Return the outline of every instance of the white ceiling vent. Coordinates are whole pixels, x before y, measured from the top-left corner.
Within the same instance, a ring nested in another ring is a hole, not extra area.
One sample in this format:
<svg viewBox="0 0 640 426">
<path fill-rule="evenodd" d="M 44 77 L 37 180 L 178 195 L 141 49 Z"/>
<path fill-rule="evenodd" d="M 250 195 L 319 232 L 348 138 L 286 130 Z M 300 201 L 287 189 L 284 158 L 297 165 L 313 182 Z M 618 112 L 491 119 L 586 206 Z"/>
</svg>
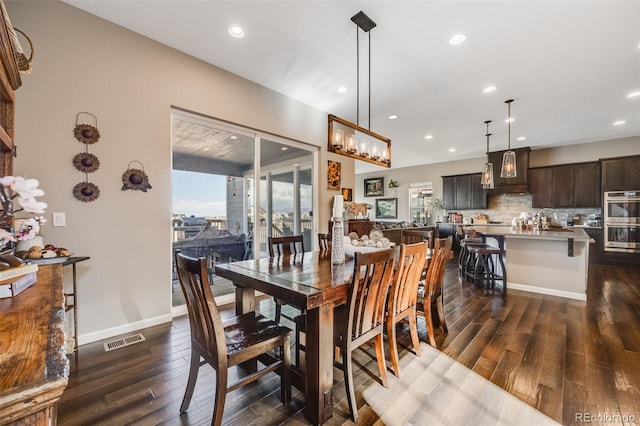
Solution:
<svg viewBox="0 0 640 426">
<path fill-rule="evenodd" d="M 137 343 L 141 342 L 145 340 L 144 336 L 140 333 L 134 335 L 128 336 L 111 341 L 104 343 L 103 345 L 106 352 L 117 349 Z"/>
</svg>

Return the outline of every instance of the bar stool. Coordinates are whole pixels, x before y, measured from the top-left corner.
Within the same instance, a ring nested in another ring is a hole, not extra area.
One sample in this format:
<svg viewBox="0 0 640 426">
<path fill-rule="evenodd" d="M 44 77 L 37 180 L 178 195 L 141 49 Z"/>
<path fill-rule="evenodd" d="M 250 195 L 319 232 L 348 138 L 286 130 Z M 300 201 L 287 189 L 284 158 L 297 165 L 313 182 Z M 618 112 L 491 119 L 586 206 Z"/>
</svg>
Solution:
<svg viewBox="0 0 640 426">
<path fill-rule="evenodd" d="M 459 280 L 461 281 L 467 276 L 467 272 L 471 270 L 475 264 L 475 255 L 467 249 L 471 246 L 479 246 L 486 247 L 486 245 L 481 237 L 478 237 L 476 231 L 472 229 L 465 233 L 462 226 L 457 227 L 456 237 L 458 240 L 460 246 L 460 250 L 458 258 L 458 270 Z"/>
<path fill-rule="evenodd" d="M 467 276 L 471 278 L 474 284 L 478 287 L 483 284 L 487 287 L 495 288 L 496 281 L 502 281 L 502 291 L 506 294 L 507 278 L 507 274 L 504 262 L 504 256 L 506 252 L 503 248 L 484 246 L 474 246 L 472 245 L 467 248 L 475 257 L 475 264 L 472 271 L 467 271 Z M 496 263 L 492 260 L 495 255 L 503 272 L 500 275 L 496 269 Z"/>
</svg>

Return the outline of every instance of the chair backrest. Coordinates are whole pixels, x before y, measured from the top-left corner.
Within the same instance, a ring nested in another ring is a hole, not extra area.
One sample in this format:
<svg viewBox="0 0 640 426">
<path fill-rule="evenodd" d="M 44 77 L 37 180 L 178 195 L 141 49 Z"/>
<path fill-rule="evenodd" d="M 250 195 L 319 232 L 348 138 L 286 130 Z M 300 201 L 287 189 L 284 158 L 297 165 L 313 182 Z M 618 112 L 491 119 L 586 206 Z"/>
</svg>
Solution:
<svg viewBox="0 0 640 426">
<path fill-rule="evenodd" d="M 388 311 L 393 314 L 401 313 L 410 307 L 416 305 L 418 292 L 418 288 L 423 270 L 425 266 L 428 247 L 428 241 L 424 241 L 414 244 L 401 244 L 398 259 L 390 294 Z"/>
<path fill-rule="evenodd" d="M 364 253 L 356 252 L 354 256 L 354 270 L 347 300 L 348 313 L 347 334 L 352 341 L 383 324 L 385 312 L 387 294 L 393 275 L 395 248 L 391 248 L 384 250 Z"/>
<path fill-rule="evenodd" d="M 226 343 L 224 333 L 224 327 L 218 309 L 211 291 L 207 270 L 207 258 L 195 258 L 189 257 L 177 251 L 175 257 L 177 273 L 181 287 L 185 297 L 190 325 L 192 343 L 198 346 L 202 354 L 208 354 L 208 361 L 222 366 L 227 362 Z"/>
<path fill-rule="evenodd" d="M 433 248 L 434 238 L 434 230 L 411 230 L 403 229 L 401 232 L 401 244 L 413 244 L 418 243 L 424 241 L 428 241 L 428 248 Z"/>
<path fill-rule="evenodd" d="M 295 255 L 304 252 L 303 239 L 303 235 L 294 235 L 296 236 L 274 237 L 268 237 L 268 248 L 270 257 Z"/>
<path fill-rule="evenodd" d="M 320 251 L 330 250 L 332 243 L 332 234 L 330 233 L 318 233 L 318 237 L 319 247 Z"/>
<path fill-rule="evenodd" d="M 447 264 L 452 255 L 452 236 L 440 239 L 436 239 L 432 258 L 429 265 L 425 282 L 425 296 L 427 295 L 432 296 L 440 294 L 442 287 Z"/>
</svg>

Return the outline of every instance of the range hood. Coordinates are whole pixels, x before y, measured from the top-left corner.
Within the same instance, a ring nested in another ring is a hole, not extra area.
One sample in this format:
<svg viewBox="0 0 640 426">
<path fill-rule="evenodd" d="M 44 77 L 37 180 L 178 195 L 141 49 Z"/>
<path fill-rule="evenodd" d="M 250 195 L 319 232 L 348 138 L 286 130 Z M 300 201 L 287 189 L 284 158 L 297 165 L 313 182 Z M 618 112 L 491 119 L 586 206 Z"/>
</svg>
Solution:
<svg viewBox="0 0 640 426">
<path fill-rule="evenodd" d="M 488 153 L 489 161 L 493 164 L 494 170 L 494 188 L 489 190 L 487 195 L 516 194 L 529 193 L 528 182 L 529 154 L 532 148 L 528 147 L 512 149 L 516 154 L 517 177 L 513 178 L 500 178 L 500 171 L 503 155 L 506 150 Z"/>
</svg>

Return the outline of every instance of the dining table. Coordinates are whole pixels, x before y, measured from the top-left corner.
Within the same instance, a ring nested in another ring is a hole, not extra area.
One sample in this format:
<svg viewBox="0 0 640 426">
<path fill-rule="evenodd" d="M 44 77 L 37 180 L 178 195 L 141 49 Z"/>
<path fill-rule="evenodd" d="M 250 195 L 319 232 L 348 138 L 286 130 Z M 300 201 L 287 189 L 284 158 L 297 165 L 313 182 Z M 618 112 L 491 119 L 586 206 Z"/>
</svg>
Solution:
<svg viewBox="0 0 640 426">
<path fill-rule="evenodd" d="M 264 258 L 215 265 L 215 274 L 231 280 L 236 287 L 236 314 L 239 315 L 256 310 L 256 291 L 273 296 L 301 310 L 306 312 L 305 361 L 305 372 L 292 366 L 292 383 L 305 393 L 305 403 L 304 416 L 313 424 L 324 424 L 332 417 L 334 404 L 332 395 L 333 379 L 333 362 L 334 346 L 333 337 L 334 307 L 346 303 L 348 287 L 353 273 L 353 256 L 347 256 L 343 264 L 332 264 L 330 252 L 308 252 L 288 257 Z"/>
<path fill-rule="evenodd" d="M 215 274 L 233 282 L 235 286 L 235 304 L 237 316 L 256 310 L 256 291 L 278 298 L 287 304 L 306 312 L 305 349 L 305 372 L 296 366 L 292 366 L 292 383 L 305 394 L 305 403 L 304 416 L 313 424 L 324 424 L 332 417 L 334 403 L 332 395 L 334 358 L 334 342 L 333 338 L 334 308 L 346 302 L 348 288 L 352 279 L 354 264 L 353 254 L 357 251 L 371 251 L 375 248 L 354 247 L 352 251 L 346 250 L 345 262 L 341 264 L 332 264 L 330 250 L 317 252 L 306 252 L 296 255 L 255 259 L 215 265 Z M 428 250 L 425 271 L 431 257 L 431 250 Z M 400 246 L 395 246 L 397 256 Z"/>
</svg>

